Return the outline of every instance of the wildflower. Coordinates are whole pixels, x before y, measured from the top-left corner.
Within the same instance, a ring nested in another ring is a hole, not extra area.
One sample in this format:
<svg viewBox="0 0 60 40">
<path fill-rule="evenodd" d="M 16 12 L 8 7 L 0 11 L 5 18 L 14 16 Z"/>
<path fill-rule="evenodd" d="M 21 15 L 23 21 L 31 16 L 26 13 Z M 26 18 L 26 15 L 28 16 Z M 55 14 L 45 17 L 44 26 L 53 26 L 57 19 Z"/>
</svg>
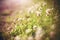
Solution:
<svg viewBox="0 0 60 40">
<path fill-rule="evenodd" d="M 34 12 L 33 9 L 28 9 L 28 13 L 33 13 Z"/>
<path fill-rule="evenodd" d="M 46 9 L 46 11 L 47 15 L 48 15 L 52 12 L 53 8 L 52 9 L 48 8 L 50 9 Z"/>
<path fill-rule="evenodd" d="M 38 27 L 34 25 L 33 28 L 33 30 L 36 30 L 37 28 Z"/>
<path fill-rule="evenodd" d="M 31 29 L 26 29 L 26 32 L 27 34 L 31 32 L 33 30 Z"/>
<path fill-rule="evenodd" d="M 33 13 L 34 9 L 35 11 L 34 6 L 31 7 L 27 8 L 28 12 L 29 13 Z"/>
<path fill-rule="evenodd" d="M 46 12 L 47 14 L 50 13 L 51 9 L 47 9 Z"/>
<path fill-rule="evenodd" d="M 28 13 L 32 12 L 30 13 L 32 13 L 39 7 L 39 3 L 38 3 L 34 5 L 29 8 L 28 9 Z"/>
<path fill-rule="evenodd" d="M 39 7 L 38 11 L 39 9 L 40 13 L 42 11 L 42 7 Z"/>
<path fill-rule="evenodd" d="M 41 12 L 40 11 L 36 11 L 37 16 L 40 16 L 41 14 Z"/>
</svg>

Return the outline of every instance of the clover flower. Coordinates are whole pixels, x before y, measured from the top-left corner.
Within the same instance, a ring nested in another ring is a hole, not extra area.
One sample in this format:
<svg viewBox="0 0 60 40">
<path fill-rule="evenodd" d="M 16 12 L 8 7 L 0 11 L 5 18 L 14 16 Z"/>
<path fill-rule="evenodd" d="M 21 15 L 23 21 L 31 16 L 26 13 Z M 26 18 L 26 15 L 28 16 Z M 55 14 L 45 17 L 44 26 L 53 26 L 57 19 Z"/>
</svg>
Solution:
<svg viewBox="0 0 60 40">
<path fill-rule="evenodd" d="M 33 27 L 33 30 L 36 30 L 37 28 L 37 26 L 35 24 Z"/>
<path fill-rule="evenodd" d="M 31 32 L 33 30 L 31 29 L 26 29 L 26 31 L 25 31 L 27 34 Z"/>
<path fill-rule="evenodd" d="M 40 11 L 36 11 L 36 15 L 39 16 L 41 15 L 41 12 Z"/>
<path fill-rule="evenodd" d="M 53 8 L 50 8 L 46 9 L 46 15 L 48 15 L 52 12 Z"/>
</svg>

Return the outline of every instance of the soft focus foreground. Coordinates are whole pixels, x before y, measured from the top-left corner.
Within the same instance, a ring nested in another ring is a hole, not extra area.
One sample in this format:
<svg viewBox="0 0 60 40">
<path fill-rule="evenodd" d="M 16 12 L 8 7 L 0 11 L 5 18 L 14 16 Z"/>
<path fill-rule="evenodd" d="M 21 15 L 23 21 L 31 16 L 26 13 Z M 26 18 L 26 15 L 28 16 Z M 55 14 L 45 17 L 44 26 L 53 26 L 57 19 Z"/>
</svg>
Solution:
<svg viewBox="0 0 60 40">
<path fill-rule="evenodd" d="M 7 22 L 6 24 L 5 22 L 3 29 L 2 27 L 3 32 L 6 32 L 8 34 L 10 34 L 10 38 L 7 40 L 49 40 L 50 38 L 50 34 L 52 37 L 54 28 L 53 19 L 54 15 L 53 14 L 54 10 L 53 6 L 53 2 L 50 1 L 49 4 L 47 1 L 41 0 L 11 0 L 13 1 L 7 0 L 6 4 L 7 2 L 7 5 L 9 5 L 9 8 L 8 9 L 3 11 L 3 15 L 4 13 L 7 14 L 5 13 L 10 14 L 12 15 L 7 16 L 2 16 L 0 17 L 4 20 L 1 20 Z M 10 3 L 8 2 L 12 3 L 13 4 L 8 4 Z M 5 19 L 3 18 L 5 17 Z M 15 3 L 14 4 L 14 2 L 15 2 Z M 12 13 L 12 11 L 13 11 L 13 12 Z M 5 35 L 6 35 L 7 34 L 5 34 Z"/>
</svg>

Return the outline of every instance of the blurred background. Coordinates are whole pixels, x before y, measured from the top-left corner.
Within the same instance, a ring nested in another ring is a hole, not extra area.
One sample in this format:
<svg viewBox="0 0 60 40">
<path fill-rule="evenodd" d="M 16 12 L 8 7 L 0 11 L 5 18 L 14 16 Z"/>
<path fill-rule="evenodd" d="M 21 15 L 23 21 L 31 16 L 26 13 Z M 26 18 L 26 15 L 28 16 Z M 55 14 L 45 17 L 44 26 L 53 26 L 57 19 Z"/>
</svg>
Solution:
<svg viewBox="0 0 60 40">
<path fill-rule="evenodd" d="M 59 19 L 60 15 L 59 13 L 60 13 L 59 9 L 60 11 L 60 5 L 59 0 L 1 0 L 0 3 L 0 40 L 60 40 L 60 28 L 59 30 L 60 26 L 60 17 Z"/>
</svg>

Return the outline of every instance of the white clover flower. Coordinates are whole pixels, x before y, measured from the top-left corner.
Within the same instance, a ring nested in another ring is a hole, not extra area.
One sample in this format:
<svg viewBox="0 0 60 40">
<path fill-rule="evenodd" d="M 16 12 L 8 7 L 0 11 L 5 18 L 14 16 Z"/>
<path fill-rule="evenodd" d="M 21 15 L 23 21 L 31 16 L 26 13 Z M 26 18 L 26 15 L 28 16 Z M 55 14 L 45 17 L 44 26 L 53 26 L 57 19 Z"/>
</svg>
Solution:
<svg viewBox="0 0 60 40">
<path fill-rule="evenodd" d="M 37 3 L 32 6 L 28 8 L 27 9 L 29 14 L 31 12 L 32 13 L 39 7 L 39 3 Z"/>
<path fill-rule="evenodd" d="M 26 32 L 27 34 L 31 32 L 33 30 L 31 29 L 26 29 Z"/>
<path fill-rule="evenodd" d="M 47 15 L 49 13 L 50 13 L 51 10 L 52 12 L 53 8 L 49 8 L 47 9 L 46 10 Z"/>
<path fill-rule="evenodd" d="M 47 16 L 48 15 L 49 15 L 53 9 L 54 8 L 50 8 L 46 9 Z"/>
<path fill-rule="evenodd" d="M 39 16 L 41 15 L 41 12 L 40 11 L 36 11 L 36 15 Z"/>
<path fill-rule="evenodd" d="M 33 9 L 29 8 L 28 11 L 28 13 L 33 13 Z"/>
<path fill-rule="evenodd" d="M 46 12 L 47 14 L 50 13 L 51 9 L 46 9 Z"/>
<path fill-rule="evenodd" d="M 29 13 L 33 13 L 35 9 L 34 6 L 30 6 L 32 7 L 27 8 L 27 12 Z"/>
<path fill-rule="evenodd" d="M 38 7 L 40 8 L 37 10 L 42 11 L 42 7 Z"/>
<path fill-rule="evenodd" d="M 17 36 L 13 39 L 16 40 L 21 40 L 20 36 Z"/>
<path fill-rule="evenodd" d="M 37 28 L 38 27 L 34 25 L 33 28 L 33 30 L 36 30 Z"/>
</svg>

